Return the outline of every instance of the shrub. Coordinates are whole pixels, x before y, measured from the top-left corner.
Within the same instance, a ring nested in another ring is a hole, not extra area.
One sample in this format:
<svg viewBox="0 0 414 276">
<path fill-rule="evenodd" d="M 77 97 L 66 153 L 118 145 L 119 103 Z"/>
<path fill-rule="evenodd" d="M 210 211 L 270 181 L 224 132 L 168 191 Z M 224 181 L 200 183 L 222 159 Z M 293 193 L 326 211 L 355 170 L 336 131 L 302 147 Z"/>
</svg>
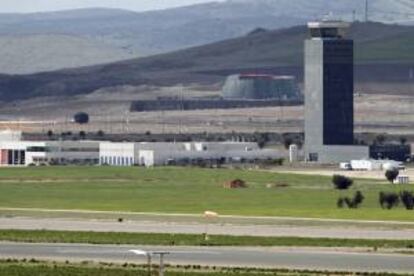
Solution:
<svg viewBox="0 0 414 276">
<path fill-rule="evenodd" d="M 342 209 L 343 207 L 344 209 L 345 202 L 344 197 L 343 199 L 342 197 L 338 199 L 337 202 L 337 207 Z"/>
<path fill-rule="evenodd" d="M 399 205 L 399 198 L 398 194 L 394 193 L 392 193 L 380 192 L 379 197 L 379 202 L 382 208 L 385 209 L 391 209 Z"/>
<path fill-rule="evenodd" d="M 332 179 L 332 183 L 333 183 L 336 189 L 341 190 L 345 190 L 349 188 L 353 184 L 353 180 L 347 177 L 340 175 L 334 175 Z"/>
<path fill-rule="evenodd" d="M 401 201 L 406 209 L 409 210 L 413 210 L 414 208 L 414 197 L 413 193 L 414 192 L 404 191 L 400 193 L 400 197 Z"/>
<path fill-rule="evenodd" d="M 88 114 L 84 112 L 79 112 L 74 115 L 73 120 L 76 123 L 81 124 L 85 124 L 89 123 L 89 114 Z"/>
<path fill-rule="evenodd" d="M 345 204 L 348 208 L 352 209 L 356 209 L 360 207 L 360 206 L 363 202 L 365 198 L 361 192 L 359 191 L 357 191 L 352 199 L 348 197 L 343 197 L 338 199 L 337 203 L 337 207 L 340 208 L 344 208 Z"/>
<path fill-rule="evenodd" d="M 398 177 L 399 173 L 400 172 L 396 169 L 391 169 L 393 170 L 388 170 L 385 172 L 385 176 L 387 180 L 391 183 L 394 183 L 394 180 Z"/>
<path fill-rule="evenodd" d="M 224 183 L 223 187 L 226 188 L 232 189 L 243 188 L 247 188 L 247 186 L 246 182 L 240 179 L 234 179 L 234 180 Z"/>
</svg>

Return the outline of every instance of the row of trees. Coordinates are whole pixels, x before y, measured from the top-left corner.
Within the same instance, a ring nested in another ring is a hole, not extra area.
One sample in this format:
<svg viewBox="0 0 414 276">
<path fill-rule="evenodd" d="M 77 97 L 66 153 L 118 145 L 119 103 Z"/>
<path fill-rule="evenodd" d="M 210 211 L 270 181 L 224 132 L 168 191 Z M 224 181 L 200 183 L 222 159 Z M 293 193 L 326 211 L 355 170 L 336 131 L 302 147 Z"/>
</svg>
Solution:
<svg viewBox="0 0 414 276">
<path fill-rule="evenodd" d="M 399 193 L 389 192 L 380 192 L 379 197 L 379 202 L 382 208 L 390 210 L 398 206 L 402 203 L 406 210 L 414 210 L 414 196 L 413 192 L 409 191 L 403 191 Z"/>
<path fill-rule="evenodd" d="M 400 205 L 400 203 L 408 210 L 414 210 L 414 193 L 410 191 L 402 191 L 398 193 L 396 192 L 380 192 L 378 200 L 381 208 L 390 210 Z M 361 191 L 356 191 L 353 197 L 339 197 L 337 201 L 337 208 L 346 208 L 355 209 L 359 208 L 364 201 L 365 198 Z M 350 188 L 353 184 L 353 180 L 348 177 L 340 175 L 333 175 L 332 182 L 336 190 L 346 190 Z M 390 170 L 385 173 L 387 180 L 394 184 L 394 180 L 398 177 L 398 170 Z"/>
</svg>

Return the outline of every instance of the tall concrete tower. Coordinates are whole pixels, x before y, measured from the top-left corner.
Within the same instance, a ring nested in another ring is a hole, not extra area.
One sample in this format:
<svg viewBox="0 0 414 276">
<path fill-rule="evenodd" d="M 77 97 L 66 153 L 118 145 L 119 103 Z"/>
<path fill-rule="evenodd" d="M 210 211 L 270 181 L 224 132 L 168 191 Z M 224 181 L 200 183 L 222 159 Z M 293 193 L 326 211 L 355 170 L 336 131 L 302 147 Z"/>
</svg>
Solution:
<svg viewBox="0 0 414 276">
<path fill-rule="evenodd" d="M 310 37 L 305 43 L 305 151 L 307 160 L 327 163 L 352 159 L 368 157 L 368 149 L 364 147 L 354 147 L 354 118 L 353 95 L 354 85 L 353 62 L 353 41 L 346 38 L 346 32 L 349 27 L 349 23 L 336 21 L 309 22 Z"/>
</svg>

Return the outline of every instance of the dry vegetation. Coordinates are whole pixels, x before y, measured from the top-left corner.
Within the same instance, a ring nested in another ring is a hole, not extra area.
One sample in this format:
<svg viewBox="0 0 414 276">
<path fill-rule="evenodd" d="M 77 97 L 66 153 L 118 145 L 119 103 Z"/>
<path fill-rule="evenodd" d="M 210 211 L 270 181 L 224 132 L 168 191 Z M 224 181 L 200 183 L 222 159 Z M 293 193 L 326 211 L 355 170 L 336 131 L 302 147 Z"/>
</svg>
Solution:
<svg viewBox="0 0 414 276">
<path fill-rule="evenodd" d="M 129 106 L 132 100 L 147 99 L 155 99 L 161 96 L 175 96 L 194 97 L 219 95 L 219 85 L 205 87 L 193 85 L 189 87 L 178 86 L 165 88 L 144 86 L 138 87 L 120 87 L 116 89 L 98 91 L 90 95 L 73 97 L 62 100 L 52 98 L 32 100 L 0 105 L 0 113 L 9 115 L 6 120 L 18 121 L 13 123 L 0 123 L 0 128 L 22 129 L 26 131 L 45 132 L 50 129 L 57 133 L 65 130 L 79 131 L 80 127 L 70 123 L 71 116 L 78 111 L 87 111 L 91 116 L 91 124 L 84 129 L 95 132 L 102 129 L 105 133 L 118 133 L 122 132 L 141 133 L 148 131 L 152 133 L 164 133 L 231 132 L 298 132 L 303 131 L 303 106 L 220 110 L 175 111 L 134 113 L 128 112 Z M 414 96 L 363 94 L 355 98 L 356 106 L 356 131 L 396 134 L 411 134 L 414 127 Z"/>
</svg>

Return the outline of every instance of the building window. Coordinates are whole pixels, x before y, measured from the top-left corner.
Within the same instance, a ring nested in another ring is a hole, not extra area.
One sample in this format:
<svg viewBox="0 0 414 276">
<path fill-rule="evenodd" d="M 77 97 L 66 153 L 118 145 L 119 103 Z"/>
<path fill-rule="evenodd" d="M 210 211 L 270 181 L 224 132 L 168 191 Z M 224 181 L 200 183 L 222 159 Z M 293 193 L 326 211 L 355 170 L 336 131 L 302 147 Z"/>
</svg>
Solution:
<svg viewBox="0 0 414 276">
<path fill-rule="evenodd" d="M 309 161 L 312 162 L 318 162 L 318 153 L 310 153 L 309 156 Z"/>
</svg>

